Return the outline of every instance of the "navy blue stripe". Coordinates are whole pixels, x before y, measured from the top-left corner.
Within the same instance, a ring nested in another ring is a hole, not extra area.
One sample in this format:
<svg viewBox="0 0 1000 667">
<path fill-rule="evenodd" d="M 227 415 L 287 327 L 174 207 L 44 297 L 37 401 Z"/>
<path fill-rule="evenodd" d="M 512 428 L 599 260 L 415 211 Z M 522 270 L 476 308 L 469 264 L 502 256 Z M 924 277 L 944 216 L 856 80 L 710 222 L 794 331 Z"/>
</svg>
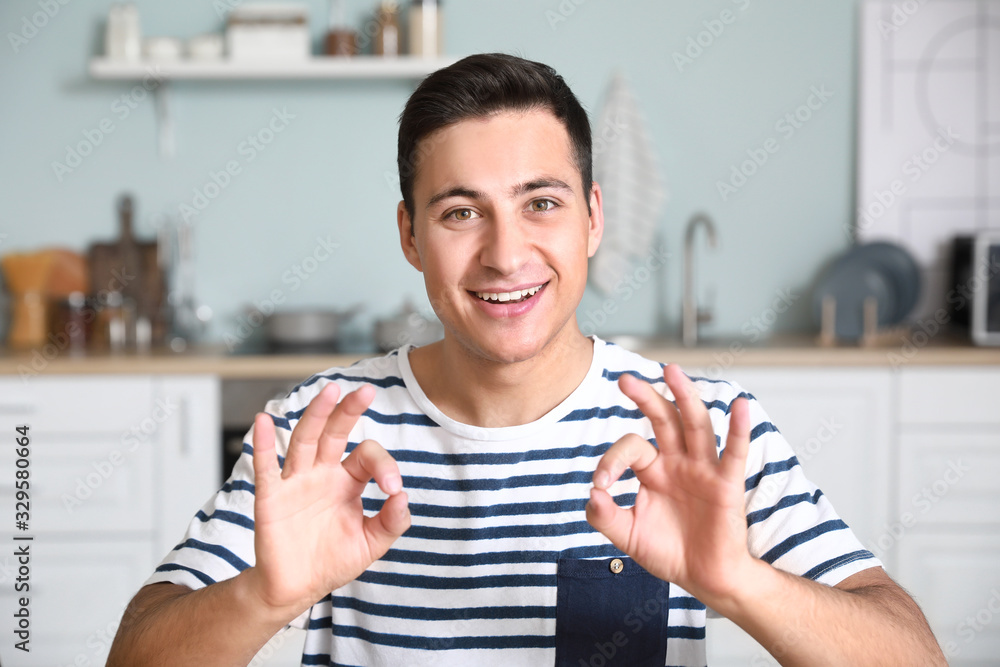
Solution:
<svg viewBox="0 0 1000 667">
<path fill-rule="evenodd" d="M 341 373 L 333 373 L 329 374 L 317 374 L 312 376 L 297 386 L 291 393 L 293 394 L 301 388 L 309 386 L 321 379 L 327 379 L 333 381 L 338 380 L 363 384 L 370 384 L 377 387 L 383 388 L 387 388 L 395 386 L 405 387 L 405 383 L 401 377 L 393 376 L 388 376 L 384 378 L 373 378 L 362 376 L 354 376 Z"/>
<path fill-rule="evenodd" d="M 184 548 L 189 548 L 198 550 L 212 554 L 225 561 L 239 571 L 243 571 L 251 566 L 226 548 L 221 546 L 207 543 L 193 538 L 189 538 L 184 542 L 175 547 L 174 550 L 178 550 Z"/>
<path fill-rule="evenodd" d="M 480 637 L 470 636 L 433 638 L 375 632 L 355 626 L 332 625 L 332 635 L 339 637 L 357 638 L 372 644 L 424 650 L 483 649 L 553 648 L 555 643 L 555 635 L 519 635 L 485 636 Z"/>
<path fill-rule="evenodd" d="M 377 604 L 351 597 L 334 596 L 331 601 L 333 607 L 353 610 L 372 616 L 433 621 L 444 621 L 486 619 L 498 619 L 555 618 L 555 607 L 539 606 L 515 606 L 448 608 L 416 607 L 400 605 Z M 309 623 L 309 629 L 330 628 L 332 623 L 329 618 L 311 619 Z"/>
<path fill-rule="evenodd" d="M 752 429 L 750 433 L 750 440 L 751 442 L 765 433 L 770 432 L 778 432 L 778 429 L 770 422 L 761 422 Z"/>
<path fill-rule="evenodd" d="M 203 573 L 190 567 L 174 563 L 166 563 L 158 566 L 154 572 L 182 571 L 186 571 L 192 574 L 202 582 L 207 585 L 210 585 L 216 583 L 214 579 Z"/>
<path fill-rule="evenodd" d="M 443 518 L 487 518 L 505 516 L 524 516 L 583 511 L 589 499 L 579 498 L 568 500 L 543 502 L 509 503 L 481 506 L 445 506 L 409 502 L 409 509 L 412 516 Z M 367 511 L 374 512 L 380 511 L 384 501 L 383 499 L 362 497 L 363 508 Z M 613 496 L 616 503 L 623 508 L 634 505 L 636 494 L 630 493 Z"/>
<path fill-rule="evenodd" d="M 470 542 L 480 540 L 488 540 L 510 538 L 545 537 L 554 537 L 595 533 L 596 531 L 586 520 L 559 524 L 536 524 L 486 527 L 482 528 L 448 528 L 413 525 L 404 534 L 407 538 L 433 540 Z"/>
<path fill-rule="evenodd" d="M 633 370 L 619 371 L 612 371 L 605 368 L 602 372 L 602 377 L 615 383 L 622 375 L 627 374 L 651 384 L 665 384 L 665 380 L 662 376 L 655 378 L 645 376 L 638 372 Z"/>
<path fill-rule="evenodd" d="M 795 534 L 784 540 L 764 554 L 761 559 L 770 564 L 792 549 L 811 540 L 816 537 L 828 532 L 847 529 L 847 525 L 841 520 L 830 520 L 812 527 L 805 531 Z"/>
<path fill-rule="evenodd" d="M 515 488 L 546 486 L 559 486 L 565 484 L 592 484 L 593 473 L 584 471 L 575 471 L 561 474 L 542 474 L 515 476 L 503 478 L 484 478 L 460 480 L 450 480 L 421 476 L 403 476 L 403 487 L 413 489 L 431 489 L 445 491 L 458 491 L 462 492 L 496 490 Z M 620 480 L 628 480 L 634 478 L 635 474 L 630 468 L 621 475 Z"/>
<path fill-rule="evenodd" d="M 483 588 L 526 587 L 552 587 L 556 585 L 556 574 L 485 575 L 476 577 L 441 577 L 381 572 L 366 570 L 356 580 L 372 584 L 410 588 L 444 590 L 473 590 Z"/>
<path fill-rule="evenodd" d="M 630 410 L 617 405 L 606 408 L 598 408 L 578 409 L 571 412 L 558 421 L 560 422 L 583 421 L 594 419 L 607 419 L 611 417 L 618 417 L 628 419 L 646 419 L 645 415 L 638 409 Z"/>
<path fill-rule="evenodd" d="M 668 639 L 680 639 L 701 640 L 705 639 L 705 627 L 679 626 L 674 626 L 668 625 L 666 632 Z"/>
<path fill-rule="evenodd" d="M 225 483 L 221 488 L 221 492 L 225 493 L 229 493 L 233 491 L 247 491 L 255 495 L 255 486 L 253 483 L 243 480 L 236 480 L 234 481 Z M 249 448 L 244 442 L 244 451 Z M 252 455 L 252 450 L 250 454 Z"/>
<path fill-rule="evenodd" d="M 449 466 L 478 465 L 491 465 L 512 464 L 530 461 L 564 460 L 578 458 L 597 458 L 603 455 L 613 443 L 607 442 L 595 445 L 584 445 L 548 449 L 498 453 L 481 453 L 483 452 L 445 454 L 420 450 L 409 450 L 399 449 L 389 451 L 397 462 L 410 462 Z"/>
<path fill-rule="evenodd" d="M 440 553 L 424 551 L 390 549 L 380 560 L 384 561 L 449 567 L 466 567 L 486 565 L 541 563 L 554 563 L 560 558 L 576 558 L 580 559 L 625 557 L 623 553 L 611 544 L 575 547 L 559 551 L 498 551 L 467 554 L 455 553 Z"/>
<path fill-rule="evenodd" d="M 242 514 L 230 511 L 217 509 L 210 515 L 206 515 L 203 510 L 199 510 L 194 517 L 203 522 L 207 522 L 210 520 L 219 520 L 227 522 L 252 530 L 254 529 L 254 520 Z"/>
<path fill-rule="evenodd" d="M 745 483 L 745 491 L 749 491 L 758 486 L 763 478 L 768 475 L 775 474 L 788 471 L 799 464 L 794 454 L 792 457 L 783 461 L 771 462 L 764 465 L 760 472 L 748 478 Z"/>
<path fill-rule="evenodd" d="M 849 563 L 859 560 L 874 558 L 874 555 L 869 550 L 859 550 L 836 557 L 821 563 L 804 574 L 803 577 L 810 579 L 815 579 L 827 572 Z"/>
<path fill-rule="evenodd" d="M 369 408 L 362 415 L 377 423 L 391 425 L 401 425 L 405 424 L 419 426 L 437 427 L 439 425 L 424 414 L 410 413 L 384 414 Z M 285 413 L 283 417 L 271 416 L 276 428 L 282 428 L 289 431 L 291 421 L 300 419 L 306 408 Z"/>
<path fill-rule="evenodd" d="M 766 519 L 778 511 L 804 502 L 807 502 L 815 505 L 823 494 L 821 490 L 817 489 L 813 494 L 805 493 L 787 496 L 783 497 L 778 503 L 771 507 L 755 511 L 747 515 L 747 523 L 748 527 Z"/>
<path fill-rule="evenodd" d="M 301 660 L 301 665 L 321 665 L 325 667 L 363 667 L 359 665 L 353 665 L 345 663 L 338 663 L 333 661 L 329 654 L 306 654 L 304 653 Z"/>
</svg>

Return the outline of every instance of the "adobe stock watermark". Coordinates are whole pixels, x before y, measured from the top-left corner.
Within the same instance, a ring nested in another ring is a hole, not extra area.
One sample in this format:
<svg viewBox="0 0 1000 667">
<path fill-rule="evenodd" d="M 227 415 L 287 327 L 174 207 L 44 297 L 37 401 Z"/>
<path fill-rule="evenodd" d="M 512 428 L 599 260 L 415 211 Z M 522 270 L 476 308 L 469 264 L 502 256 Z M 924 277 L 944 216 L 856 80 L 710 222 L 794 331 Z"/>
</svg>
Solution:
<svg viewBox="0 0 1000 667">
<path fill-rule="evenodd" d="M 163 82 L 165 76 L 158 66 L 146 67 L 146 73 L 141 82 L 114 100 L 110 106 L 111 116 L 107 116 L 98 121 L 95 126 L 82 130 L 83 138 L 74 144 L 65 146 L 65 153 L 62 161 L 56 160 L 51 161 L 51 167 L 56 178 L 60 183 L 82 165 L 84 160 L 98 150 L 108 136 L 118 128 L 115 119 L 120 123 L 125 121 Z"/>
<path fill-rule="evenodd" d="M 772 136 L 763 141 L 760 146 L 746 149 L 747 158 L 738 164 L 731 165 L 729 178 L 725 181 L 718 179 L 716 186 L 722 201 L 726 202 L 749 182 L 781 147 L 780 140 Z M 785 140 L 789 140 L 809 122 L 829 101 L 835 94 L 827 89 L 825 84 L 810 87 L 810 92 L 802 104 L 785 114 L 774 123 L 774 131 Z"/>
<path fill-rule="evenodd" d="M 238 317 L 235 331 L 224 334 L 223 341 L 231 353 L 253 335 L 254 331 L 260 328 L 269 316 L 275 312 L 277 306 L 285 302 L 288 293 L 293 293 L 314 276 L 341 246 L 328 235 L 324 237 L 318 237 L 312 251 L 299 261 L 293 264 L 281 274 L 281 282 L 289 287 L 287 292 L 280 288 L 273 289 L 267 297 L 255 301 L 253 309 L 245 316 Z"/>
<path fill-rule="evenodd" d="M 942 305 L 929 316 L 916 320 L 907 334 L 900 336 L 901 346 L 887 354 L 887 359 L 891 368 L 897 370 L 914 359 L 922 348 L 927 346 L 952 320 L 952 312 Z M 963 284 L 957 285 L 948 291 L 945 297 L 946 302 L 955 312 L 965 309 L 972 301 L 976 292 L 986 287 L 991 279 L 1000 271 L 1000 263 L 992 258 L 985 262 L 981 262 L 973 267 L 972 275 Z"/>
<path fill-rule="evenodd" d="M 971 466 L 959 460 L 948 460 L 948 467 L 939 478 L 921 488 L 911 499 L 911 508 L 916 511 L 905 510 L 896 520 L 885 526 L 885 530 L 868 547 L 869 551 L 882 559 L 905 535 L 910 530 L 946 496 L 964 477 L 965 473 L 971 470 Z"/>
<path fill-rule="evenodd" d="M 839 421 L 836 415 L 820 418 L 820 423 L 814 434 L 808 438 L 800 445 L 792 445 L 797 461 L 801 464 L 806 464 L 817 456 L 827 444 L 831 442 L 843 431 L 846 426 L 843 422 Z M 786 491 L 786 482 L 775 475 L 764 475 L 755 493 L 754 506 L 758 508 L 764 508 L 771 507 L 783 497 Z"/>
<path fill-rule="evenodd" d="M 897 32 L 911 20 L 927 2 L 927 0 L 904 0 L 901 2 L 895 2 L 892 6 L 892 10 L 888 21 L 880 17 L 875 24 L 884 40 Z"/>
<path fill-rule="evenodd" d="M 965 646 L 971 644 L 976 638 L 981 633 L 1000 615 L 1000 590 L 993 588 L 989 591 L 991 597 L 974 613 L 967 615 L 962 621 L 957 624 L 954 634 L 963 641 Z M 956 658 L 961 654 L 962 648 L 955 639 L 951 639 L 941 645 L 948 658 Z"/>
<path fill-rule="evenodd" d="M 568 20 L 577 10 L 581 6 L 587 2 L 587 0 L 561 0 L 554 9 L 549 9 L 545 11 L 545 17 L 552 31 L 556 30 L 558 25 Z"/>
<path fill-rule="evenodd" d="M 93 470 L 75 479 L 76 483 L 72 493 L 66 492 L 62 493 L 60 498 L 66 511 L 72 514 L 92 497 L 95 492 L 102 487 L 141 445 L 147 444 L 160 428 L 165 423 L 177 413 L 180 407 L 177 402 L 168 398 L 157 398 L 151 414 L 122 434 L 120 438 L 121 449 L 115 448 L 105 457 L 91 463 Z"/>
<path fill-rule="evenodd" d="M 188 222 L 199 215 L 230 186 L 234 178 L 242 173 L 244 166 L 254 161 L 289 125 L 297 116 L 289 113 L 285 107 L 280 110 L 273 108 L 271 118 L 258 130 L 236 146 L 236 153 L 244 159 L 229 159 L 221 170 L 209 172 L 208 179 L 202 186 L 194 188 L 191 203 L 181 203 L 178 207 L 178 211 L 183 221 Z"/>
<path fill-rule="evenodd" d="M 739 13 L 729 9 L 723 9 L 716 18 L 701 21 L 704 29 L 693 36 L 689 36 L 683 51 L 673 51 L 672 58 L 679 73 L 683 73 L 684 68 L 691 65 L 716 43 L 719 38 L 724 34 L 728 26 L 733 25 L 739 19 Z M 732 0 L 733 4 L 737 5 L 739 12 L 745 12 L 751 4 L 751 0 Z"/>
<path fill-rule="evenodd" d="M 667 588 L 662 587 L 657 590 L 656 594 L 636 604 L 622 619 L 622 623 L 630 632 L 619 629 L 614 632 L 608 637 L 599 637 L 594 643 L 594 651 L 588 659 L 580 658 L 578 664 L 582 667 L 604 667 L 608 664 L 618 664 L 612 661 L 620 650 L 627 646 L 630 640 L 641 633 L 644 627 L 652 621 L 659 621 L 663 610 L 669 608 L 669 592 Z"/>
<path fill-rule="evenodd" d="M 69 4 L 70 0 L 37 0 L 39 10 L 31 14 L 22 16 L 18 32 L 9 31 L 7 37 L 13 51 L 16 54 L 44 29 L 60 12 L 63 7 Z"/>
<path fill-rule="evenodd" d="M 671 256 L 664 243 L 653 249 L 637 267 L 620 278 L 611 290 L 615 297 L 606 298 L 599 307 L 587 311 L 579 326 L 581 332 L 586 336 L 594 334 L 597 328 L 609 322 L 611 317 L 617 313 L 620 304 L 626 303 L 649 282 L 655 273 L 663 267 Z"/>
<path fill-rule="evenodd" d="M 770 304 L 757 315 L 750 318 L 742 324 L 740 331 L 745 340 L 737 340 L 732 342 L 722 351 L 713 352 L 713 359 L 714 363 L 705 370 L 705 377 L 712 379 L 720 379 L 724 372 L 735 365 L 739 357 L 746 352 L 747 344 L 754 344 L 771 333 L 780 315 L 788 311 L 794 303 L 800 299 L 801 295 L 787 288 L 775 290 L 775 295 Z"/>
<path fill-rule="evenodd" d="M 950 127 L 938 129 L 931 143 L 921 151 L 911 154 L 902 164 L 900 168 L 901 176 L 893 179 L 885 189 L 877 189 L 873 191 L 868 201 L 858 206 L 855 224 L 856 231 L 861 232 L 871 227 L 887 213 L 908 190 L 907 181 L 912 184 L 918 183 L 921 179 L 944 154 L 948 152 L 960 137 Z M 845 227 L 849 237 L 853 234 L 849 222 Z"/>
</svg>

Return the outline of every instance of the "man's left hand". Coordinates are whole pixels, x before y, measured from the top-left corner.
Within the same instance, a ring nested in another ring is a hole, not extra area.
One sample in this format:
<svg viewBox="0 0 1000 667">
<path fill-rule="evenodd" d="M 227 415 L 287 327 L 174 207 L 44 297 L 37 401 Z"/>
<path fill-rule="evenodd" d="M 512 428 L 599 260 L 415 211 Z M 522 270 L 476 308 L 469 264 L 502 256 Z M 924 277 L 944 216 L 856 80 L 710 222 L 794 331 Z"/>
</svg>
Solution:
<svg viewBox="0 0 1000 667">
<path fill-rule="evenodd" d="M 645 382 L 625 373 L 619 380 L 620 389 L 634 401 L 651 422 L 657 446 L 636 434 L 627 434 L 612 445 L 598 463 L 587 511 L 587 521 L 650 573 L 678 585 L 704 601 L 731 596 L 740 584 L 740 573 L 753 560 L 748 551 L 745 506 L 745 465 L 749 444 L 749 408 L 745 397 L 734 400 L 730 408 L 730 426 L 722 458 L 717 454 L 715 433 L 707 410 L 691 380 L 675 364 L 664 368 L 664 377 L 675 398 L 676 407 Z M 618 508 L 607 489 L 630 467 L 641 484 L 633 508 Z"/>
</svg>

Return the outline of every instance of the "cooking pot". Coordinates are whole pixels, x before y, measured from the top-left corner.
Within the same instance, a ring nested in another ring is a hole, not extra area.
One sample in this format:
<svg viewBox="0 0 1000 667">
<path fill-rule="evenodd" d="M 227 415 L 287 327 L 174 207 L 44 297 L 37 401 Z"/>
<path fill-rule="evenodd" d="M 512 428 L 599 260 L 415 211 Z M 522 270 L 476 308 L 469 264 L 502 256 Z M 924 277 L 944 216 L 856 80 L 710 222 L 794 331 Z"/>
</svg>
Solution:
<svg viewBox="0 0 1000 667">
<path fill-rule="evenodd" d="M 360 311 L 361 306 L 355 306 L 345 311 L 339 311 L 331 309 L 308 309 L 276 312 L 267 317 L 264 323 L 265 338 L 270 349 L 279 352 L 331 352 L 336 351 L 339 340 L 340 327 Z"/>
</svg>

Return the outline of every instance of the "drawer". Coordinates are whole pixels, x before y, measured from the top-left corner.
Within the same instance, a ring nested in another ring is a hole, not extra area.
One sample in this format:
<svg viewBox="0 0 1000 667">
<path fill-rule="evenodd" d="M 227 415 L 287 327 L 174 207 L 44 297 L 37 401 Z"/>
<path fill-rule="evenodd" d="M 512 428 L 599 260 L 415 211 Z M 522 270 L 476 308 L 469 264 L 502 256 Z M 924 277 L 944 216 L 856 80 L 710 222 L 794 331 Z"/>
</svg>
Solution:
<svg viewBox="0 0 1000 667">
<path fill-rule="evenodd" d="M 15 424 L 27 424 L 37 431 L 69 433 L 123 432 L 141 424 L 153 410 L 153 381 L 147 377 L 97 376 L 78 377 L 62 375 L 58 377 L 0 378 L 0 428 L 6 429 Z"/>
<path fill-rule="evenodd" d="M 30 478 L 30 533 L 98 531 L 106 533 L 129 531 L 150 532 L 153 524 L 153 488 L 152 441 L 122 441 L 118 434 L 77 436 L 36 433 L 33 428 L 29 433 L 31 437 Z M 0 441 L 0 468 L 4 473 L 0 478 L 0 504 L 13 522 L 15 503 L 14 471 L 15 467 L 14 433 L 0 435 L 8 441 Z"/>
<path fill-rule="evenodd" d="M 1000 425 L 1000 370 L 992 368 L 915 368 L 900 370 L 900 417 L 902 424 L 954 424 L 959 425 L 982 424 Z"/>
<path fill-rule="evenodd" d="M 9 583 L 0 587 L 0 614 L 4 619 L 4 641 L 0 648 L 3 664 L 15 664 L 27 667 L 51 667 L 57 665 L 104 665 L 111 642 L 127 603 L 152 572 L 155 563 L 150 542 L 142 540 L 98 541 L 75 541 L 57 540 L 37 535 L 31 543 L 31 589 L 30 593 L 31 635 L 30 654 L 13 650 L 12 619 L 16 604 L 15 592 Z M 12 562 L 12 556 L 1 556 L 0 563 L 6 566 Z M 1 535 L 5 546 L 12 543 L 8 532 Z"/>
<path fill-rule="evenodd" d="M 895 575 L 898 582 L 912 594 L 923 610 L 952 667 L 995 665 L 1000 651 L 1000 569 L 996 566 L 1000 559 L 1000 536 L 983 533 L 978 535 L 908 535 L 900 541 L 900 567 Z"/>
<path fill-rule="evenodd" d="M 1000 473 L 1000 435 L 959 433 L 905 434 L 900 437 L 899 491 L 898 504 L 901 518 L 905 512 L 911 513 L 913 526 L 926 524 L 991 526 L 994 530 L 1000 526 Z"/>
</svg>

